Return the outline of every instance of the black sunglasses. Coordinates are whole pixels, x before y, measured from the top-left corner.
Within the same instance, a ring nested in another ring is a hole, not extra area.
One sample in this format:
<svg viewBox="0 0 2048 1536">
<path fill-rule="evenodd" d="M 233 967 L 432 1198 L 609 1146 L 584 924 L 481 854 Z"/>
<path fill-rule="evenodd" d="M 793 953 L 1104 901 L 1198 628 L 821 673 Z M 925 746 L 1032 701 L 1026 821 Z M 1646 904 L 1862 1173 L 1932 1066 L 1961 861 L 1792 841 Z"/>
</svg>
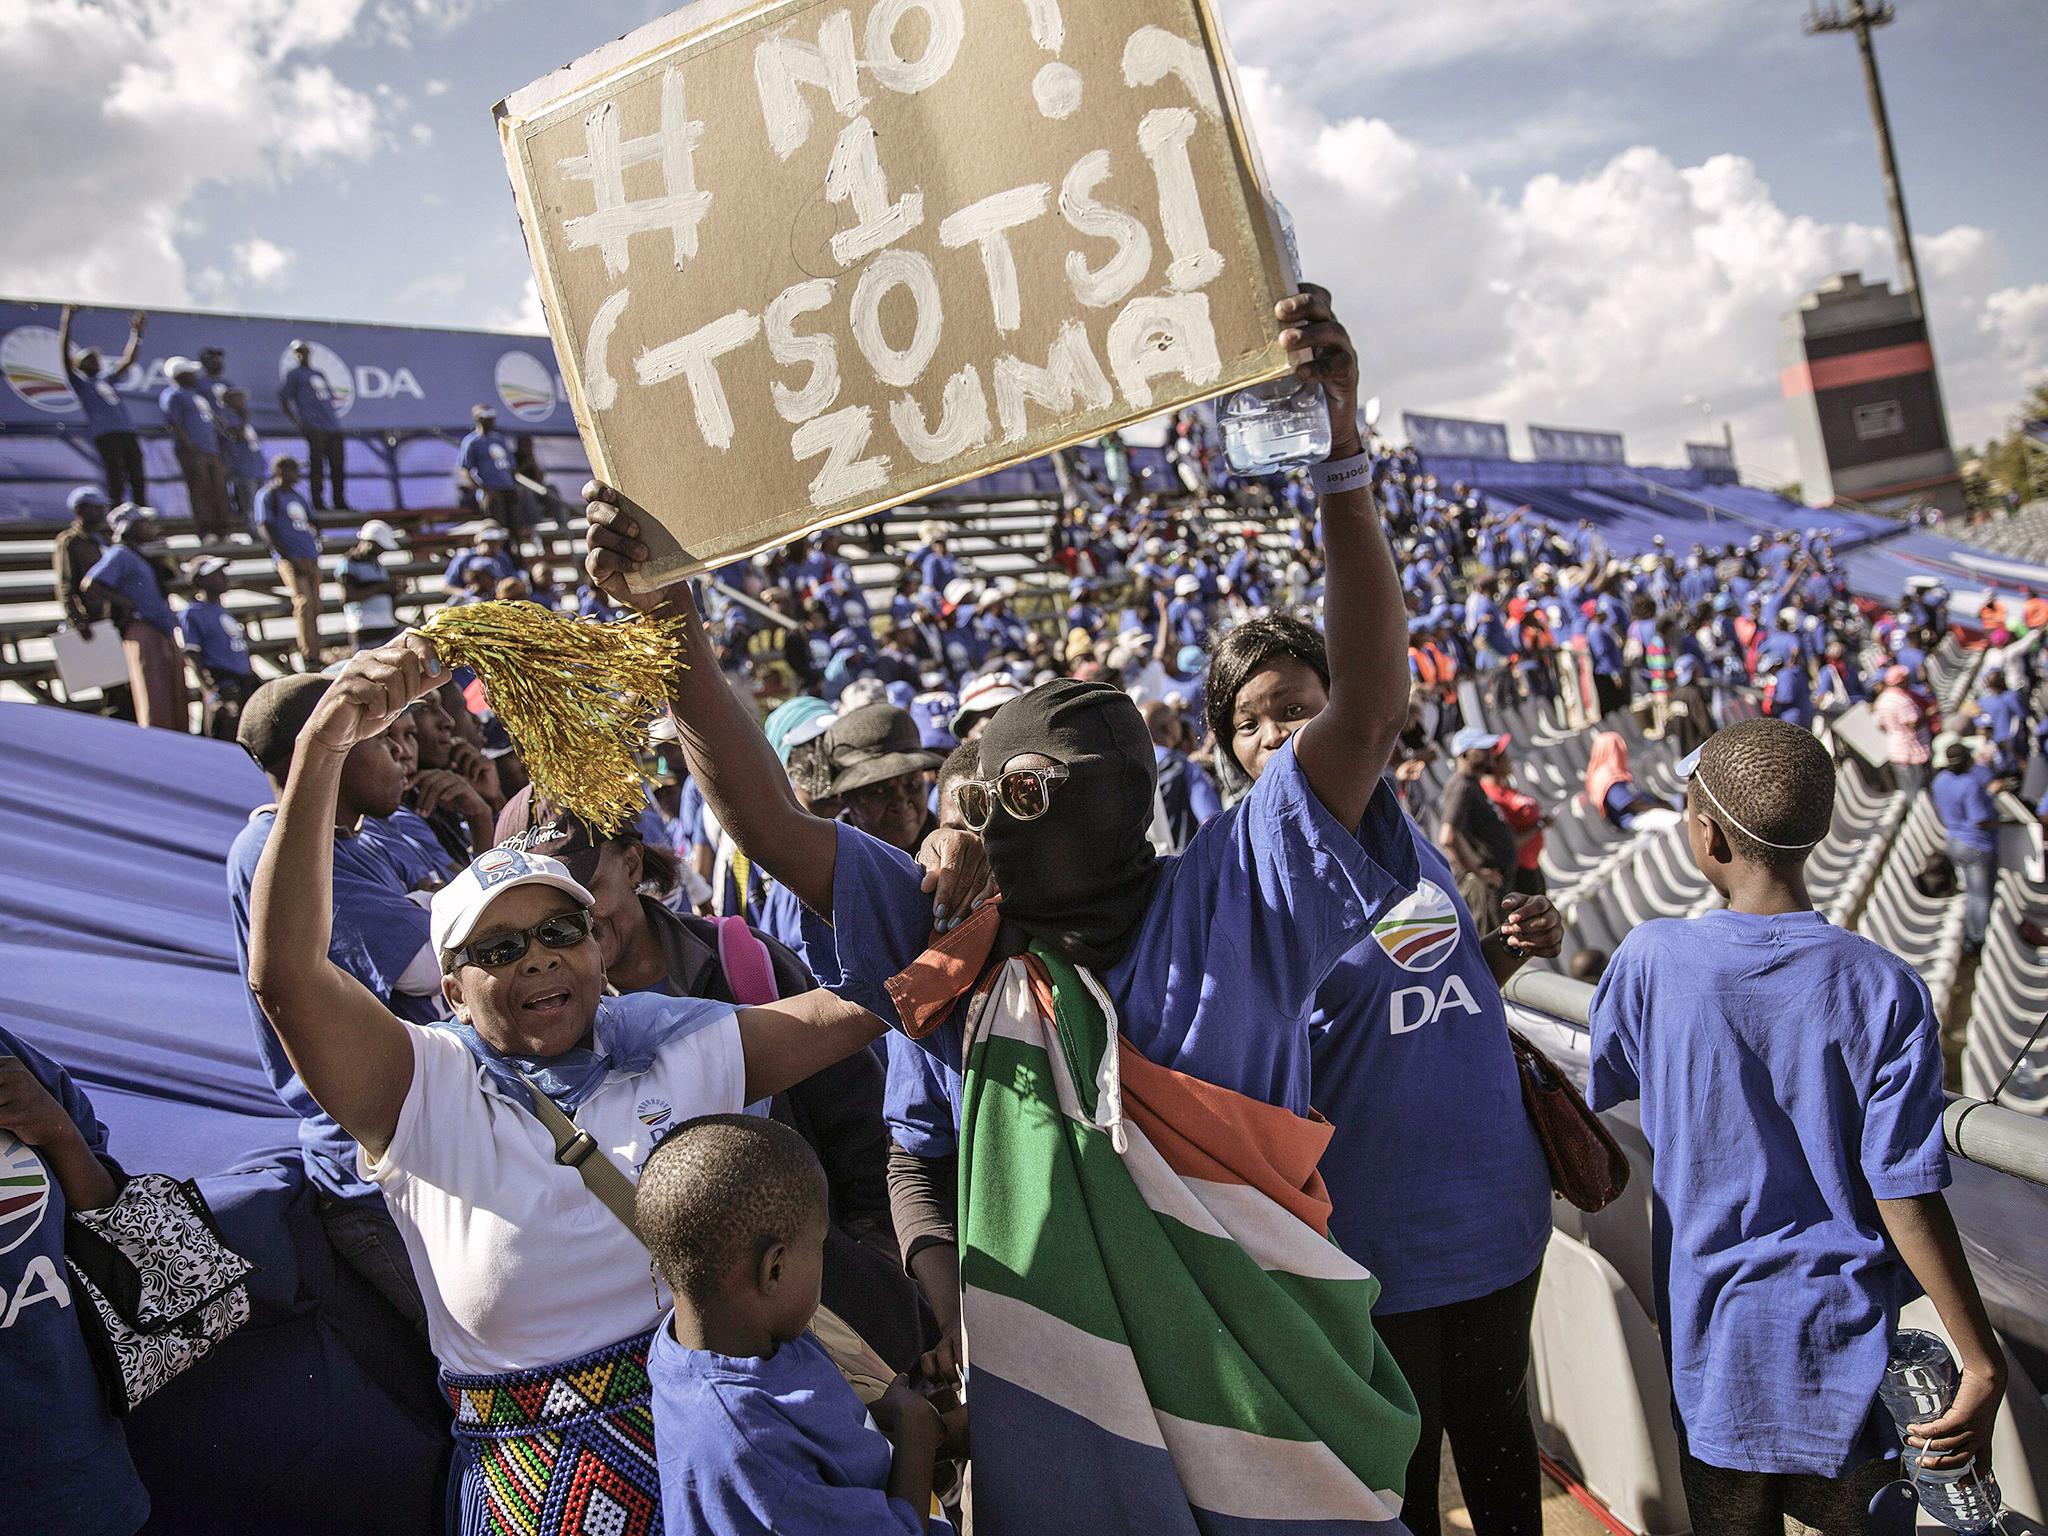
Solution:
<svg viewBox="0 0 2048 1536">
<path fill-rule="evenodd" d="M 560 950 L 570 949 L 590 938 L 593 932 L 593 916 L 587 909 L 555 914 L 526 929 L 496 934 L 471 942 L 455 952 L 458 962 L 496 969 L 512 964 L 526 955 L 533 940 L 537 940 L 546 948 Z"/>
</svg>

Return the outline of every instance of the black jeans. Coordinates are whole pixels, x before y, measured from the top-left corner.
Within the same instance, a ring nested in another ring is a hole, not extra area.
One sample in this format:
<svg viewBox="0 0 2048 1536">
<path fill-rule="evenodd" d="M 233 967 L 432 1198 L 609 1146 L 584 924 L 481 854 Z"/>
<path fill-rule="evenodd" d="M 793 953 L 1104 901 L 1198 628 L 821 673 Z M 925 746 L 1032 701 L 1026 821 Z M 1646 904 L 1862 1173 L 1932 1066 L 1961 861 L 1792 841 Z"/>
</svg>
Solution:
<svg viewBox="0 0 2048 1536">
<path fill-rule="evenodd" d="M 328 510 L 323 492 L 323 471 L 331 478 L 334 510 L 348 510 L 345 487 L 345 440 L 341 433 L 308 430 L 306 434 L 308 465 L 308 495 L 312 508 L 317 511 Z"/>
<path fill-rule="evenodd" d="M 1693 1529 L 1697 1536 L 1783 1536 L 1787 1514 L 1826 1536 L 1860 1536 L 1875 1529 L 1869 1515 L 1870 1502 L 1880 1489 L 1899 1475 L 1895 1462 L 1875 1461 L 1832 1478 L 1813 1475 L 1760 1473 L 1714 1467 L 1681 1450 L 1681 1476 Z"/>
<path fill-rule="evenodd" d="M 409 1254 L 383 1200 L 341 1201 L 321 1193 L 317 1206 L 335 1257 L 370 1284 L 414 1331 L 425 1337 L 427 1320 L 418 1282 L 413 1273 Z"/>
<path fill-rule="evenodd" d="M 139 439 L 133 431 L 105 433 L 94 438 L 94 442 L 102 460 L 108 496 L 112 504 L 118 505 L 125 501 L 148 504 L 144 462 Z"/>
<path fill-rule="evenodd" d="M 1476 1536 L 1541 1536 L 1541 1471 L 1528 1398 L 1531 1320 L 1541 1272 L 1539 1268 L 1514 1284 L 1472 1300 L 1416 1311 L 1373 1317 L 1374 1325 L 1414 1392 L 1421 1420 L 1421 1438 L 1408 1466 L 1401 1521 L 1414 1536 L 1440 1536 L 1439 1491 L 1442 1436 L 1448 1433 L 1460 1485 Z"/>
</svg>

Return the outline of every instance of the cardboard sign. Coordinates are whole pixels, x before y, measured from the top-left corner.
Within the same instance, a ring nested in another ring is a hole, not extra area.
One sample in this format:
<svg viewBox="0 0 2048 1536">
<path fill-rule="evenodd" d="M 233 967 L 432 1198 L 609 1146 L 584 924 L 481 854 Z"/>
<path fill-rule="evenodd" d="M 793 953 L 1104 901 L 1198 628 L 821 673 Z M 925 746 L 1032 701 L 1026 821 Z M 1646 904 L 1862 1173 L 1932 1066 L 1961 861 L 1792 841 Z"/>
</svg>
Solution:
<svg viewBox="0 0 2048 1536">
<path fill-rule="evenodd" d="M 645 579 L 652 586 L 1287 370 L 1271 312 L 1293 281 L 1240 117 L 1224 42 L 1206 0 L 794 0 L 751 7 L 703 0 L 535 83 L 498 106 L 502 141 L 565 382 L 594 470 L 660 521 Z"/>
</svg>

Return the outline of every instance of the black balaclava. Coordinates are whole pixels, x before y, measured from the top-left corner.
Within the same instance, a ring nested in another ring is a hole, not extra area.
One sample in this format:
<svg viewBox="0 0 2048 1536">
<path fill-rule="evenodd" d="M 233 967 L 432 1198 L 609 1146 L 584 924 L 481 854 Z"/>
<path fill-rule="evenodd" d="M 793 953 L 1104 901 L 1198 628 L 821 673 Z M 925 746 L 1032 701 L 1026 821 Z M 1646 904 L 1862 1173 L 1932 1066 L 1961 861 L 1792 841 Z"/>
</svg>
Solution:
<svg viewBox="0 0 2048 1536">
<path fill-rule="evenodd" d="M 1058 680 L 1033 689 L 998 708 L 979 739 L 981 777 L 994 780 L 1018 755 L 1038 753 L 1067 767 L 1068 780 L 1052 787 L 1045 816 L 1020 823 L 998 808 L 983 835 L 1009 922 L 1070 963 L 1098 971 L 1112 967 L 1133 941 L 1158 877 L 1159 862 L 1149 840 L 1156 778 L 1154 747 L 1140 711 L 1122 691 L 1106 683 Z"/>
</svg>

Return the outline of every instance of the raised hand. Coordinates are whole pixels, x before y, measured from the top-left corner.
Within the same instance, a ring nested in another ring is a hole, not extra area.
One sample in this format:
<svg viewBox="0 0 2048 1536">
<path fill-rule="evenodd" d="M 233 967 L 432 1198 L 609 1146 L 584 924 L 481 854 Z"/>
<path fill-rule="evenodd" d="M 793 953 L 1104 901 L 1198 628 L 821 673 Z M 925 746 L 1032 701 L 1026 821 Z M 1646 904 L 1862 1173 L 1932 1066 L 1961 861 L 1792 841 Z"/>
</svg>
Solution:
<svg viewBox="0 0 2048 1536">
<path fill-rule="evenodd" d="M 1356 352 L 1346 329 L 1335 317 L 1328 289 L 1304 282 L 1300 292 L 1280 302 L 1275 311 L 1282 344 L 1290 350 L 1313 349 L 1315 356 L 1296 368 L 1298 378 L 1323 387 L 1336 437 L 1335 450 L 1355 450 L 1359 369 Z"/>
<path fill-rule="evenodd" d="M 358 743 L 381 734 L 396 715 L 447 678 L 430 642 L 415 630 L 384 646 L 356 654 L 337 677 L 305 726 L 301 739 L 335 752 L 345 752 Z"/>
<path fill-rule="evenodd" d="M 641 539 L 641 528 L 649 515 L 614 488 L 593 479 L 582 490 L 589 525 L 585 569 L 591 583 L 615 602 L 636 611 L 657 615 L 673 611 L 678 603 L 689 603 L 687 582 L 650 592 L 636 592 L 629 586 L 629 576 L 639 570 L 651 556 L 648 546 Z"/>
</svg>

